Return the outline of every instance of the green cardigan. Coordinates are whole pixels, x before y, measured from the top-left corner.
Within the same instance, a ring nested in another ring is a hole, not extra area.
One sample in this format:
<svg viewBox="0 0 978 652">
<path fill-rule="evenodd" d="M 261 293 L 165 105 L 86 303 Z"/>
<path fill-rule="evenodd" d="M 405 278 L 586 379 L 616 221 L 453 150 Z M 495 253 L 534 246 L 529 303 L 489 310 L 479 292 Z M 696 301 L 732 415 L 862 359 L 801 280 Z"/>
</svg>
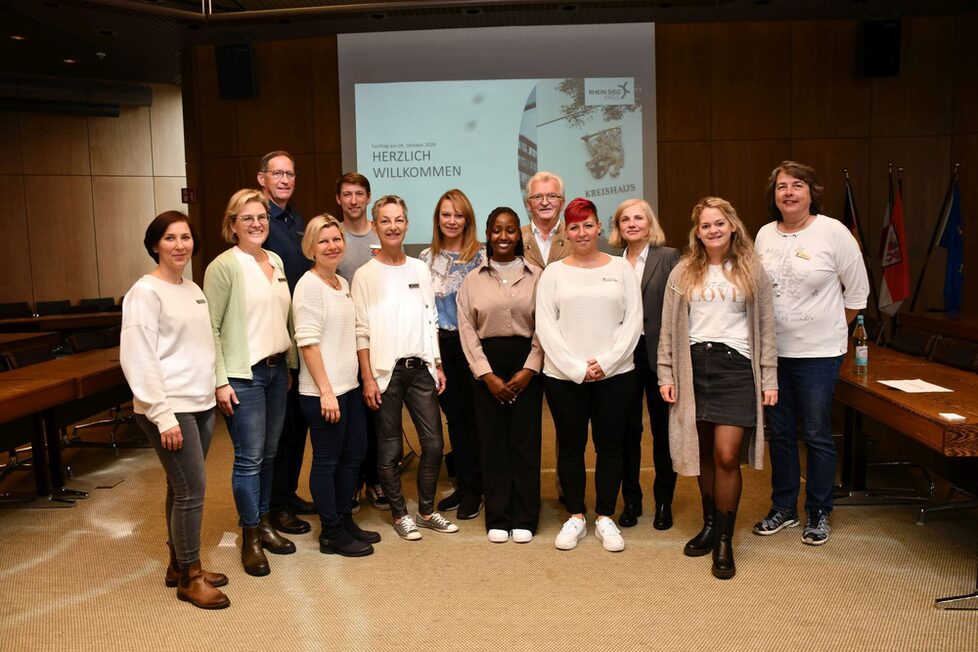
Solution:
<svg viewBox="0 0 978 652">
<path fill-rule="evenodd" d="M 203 290 L 208 303 L 216 351 L 216 386 L 220 387 L 229 383 L 229 377 L 251 380 L 252 376 L 249 356 L 243 271 L 231 247 L 215 258 L 208 266 L 205 272 Z M 288 354 L 288 363 L 291 368 L 298 368 L 298 355 L 294 340 L 292 310 L 288 312 L 288 329 L 292 342 Z M 281 259 L 275 252 L 265 250 L 270 260 L 280 271 L 284 268 Z"/>
</svg>

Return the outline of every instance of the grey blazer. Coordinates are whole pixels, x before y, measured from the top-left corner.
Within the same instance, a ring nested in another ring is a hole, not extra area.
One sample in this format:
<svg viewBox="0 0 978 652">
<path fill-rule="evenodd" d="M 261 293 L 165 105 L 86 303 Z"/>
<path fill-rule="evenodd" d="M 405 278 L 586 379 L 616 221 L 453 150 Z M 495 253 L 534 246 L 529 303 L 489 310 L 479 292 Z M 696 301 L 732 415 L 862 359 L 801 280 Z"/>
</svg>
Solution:
<svg viewBox="0 0 978 652">
<path fill-rule="evenodd" d="M 643 300 L 644 328 L 646 347 L 650 369 L 656 369 L 658 344 L 661 326 L 662 310 L 666 283 L 669 275 L 680 259 L 680 254 L 678 250 L 670 247 L 662 246 L 658 247 L 650 247 L 647 258 L 640 287 Z"/>
</svg>

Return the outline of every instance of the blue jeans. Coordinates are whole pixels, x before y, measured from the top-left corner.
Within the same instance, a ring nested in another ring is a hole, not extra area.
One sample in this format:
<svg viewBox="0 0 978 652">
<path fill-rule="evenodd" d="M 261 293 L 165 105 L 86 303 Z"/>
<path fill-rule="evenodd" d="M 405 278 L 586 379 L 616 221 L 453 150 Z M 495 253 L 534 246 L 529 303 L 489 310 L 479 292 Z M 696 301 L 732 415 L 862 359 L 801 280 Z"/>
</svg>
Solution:
<svg viewBox="0 0 978 652">
<path fill-rule="evenodd" d="M 258 526 L 259 515 L 269 512 L 273 470 L 278 443 L 282 432 L 286 409 L 288 369 L 284 362 L 275 367 L 269 367 L 263 361 L 252 367 L 252 380 L 230 378 L 229 382 L 240 404 L 234 406 L 234 415 L 225 418 L 234 447 L 234 460 L 232 474 L 232 489 L 239 517 L 239 525 L 243 527 Z"/>
<path fill-rule="evenodd" d="M 354 493 L 360 468 L 366 449 L 366 419 L 362 393 L 358 387 L 336 397 L 340 411 L 340 421 L 331 424 L 322 417 L 319 397 L 299 395 L 299 404 L 306 421 L 309 425 L 313 456 L 309 480 L 311 494 L 324 527 L 335 527 L 341 525 L 344 517 L 351 513 L 350 498 Z"/>
<path fill-rule="evenodd" d="M 772 469 L 772 503 L 776 510 L 796 510 L 800 487 L 800 464 L 797 439 L 797 425 L 800 419 L 802 436 L 807 448 L 806 499 L 805 509 L 809 512 L 818 509 L 831 512 L 836 468 L 836 451 L 831 429 L 831 406 L 839 370 L 844 356 L 816 358 L 778 358 L 778 372 L 779 392 L 777 406 L 766 408 L 767 422 L 770 428 L 770 453 Z"/>
</svg>

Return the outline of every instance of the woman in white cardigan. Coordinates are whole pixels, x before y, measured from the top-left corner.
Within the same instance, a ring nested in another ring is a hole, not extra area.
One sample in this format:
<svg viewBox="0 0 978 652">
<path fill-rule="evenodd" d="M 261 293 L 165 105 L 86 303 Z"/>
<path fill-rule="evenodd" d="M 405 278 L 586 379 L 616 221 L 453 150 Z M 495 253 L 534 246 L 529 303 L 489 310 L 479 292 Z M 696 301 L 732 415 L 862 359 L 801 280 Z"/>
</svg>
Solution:
<svg viewBox="0 0 978 652">
<path fill-rule="evenodd" d="M 154 447 L 167 478 L 166 516 L 170 562 L 165 575 L 165 586 L 177 586 L 177 597 L 200 608 L 215 609 L 229 607 L 230 601 L 217 587 L 228 584 L 227 576 L 200 569 L 200 535 L 206 479 L 204 460 L 211 440 L 215 416 L 214 369 L 215 351 L 206 301 L 200 287 L 182 275 L 193 254 L 196 237 L 186 215 L 172 210 L 155 217 L 145 232 L 144 246 L 158 266 L 135 283 L 124 298 L 120 350 L 120 362 L 132 392 L 136 420 Z"/>
<path fill-rule="evenodd" d="M 566 508 L 570 515 L 554 541 L 559 550 L 572 550 L 587 533 L 584 504 L 586 476 L 584 458 L 590 422 L 597 459 L 595 471 L 596 503 L 595 534 L 607 551 L 623 551 L 625 543 L 613 519 L 622 478 L 622 448 L 632 413 L 622 405 L 633 394 L 635 381 L 633 353 L 642 330 L 642 303 L 638 281 L 630 265 L 621 256 L 609 256 L 597 248 L 601 228 L 594 203 L 580 197 L 569 203 L 565 210 L 566 236 L 573 254 L 546 267 L 538 284 L 536 300 L 536 331 L 544 352 L 544 390 L 554 419 L 558 446 L 558 474 Z"/>
<path fill-rule="evenodd" d="M 670 445 L 674 469 L 682 475 L 697 475 L 704 506 L 704 527 L 685 545 L 684 554 L 695 557 L 713 552 L 712 574 L 725 580 L 735 575 L 732 540 L 742 484 L 740 464 L 745 435 L 748 441 L 747 459 L 760 469 L 764 454 L 763 407 L 777 403 L 777 358 L 771 282 L 754 253 L 753 242 L 731 204 L 719 197 L 705 197 L 693 209 L 688 252 L 668 277 L 658 352 L 658 379 L 662 397 L 670 406 Z"/>
<path fill-rule="evenodd" d="M 308 221 L 302 242 L 303 254 L 313 261 L 313 267 L 298 280 L 293 297 L 295 338 L 302 354 L 299 378 L 299 403 L 310 429 L 313 457 L 309 480 L 311 493 L 321 520 L 320 549 L 321 553 L 357 557 L 373 554 L 373 544 L 381 540 L 379 533 L 362 530 L 354 522 L 348 497 L 353 493 L 366 447 L 366 417 L 357 377 L 358 367 L 355 326 L 356 314 L 348 282 L 336 273 L 346 251 L 342 225 L 331 215 L 319 215 Z"/>
</svg>

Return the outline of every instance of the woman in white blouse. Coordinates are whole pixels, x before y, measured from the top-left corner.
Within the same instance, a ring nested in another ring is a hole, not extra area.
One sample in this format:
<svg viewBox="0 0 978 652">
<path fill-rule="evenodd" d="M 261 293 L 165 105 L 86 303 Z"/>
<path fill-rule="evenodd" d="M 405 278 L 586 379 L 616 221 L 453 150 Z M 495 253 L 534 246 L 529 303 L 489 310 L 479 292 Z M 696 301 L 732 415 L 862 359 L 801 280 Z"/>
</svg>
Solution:
<svg viewBox="0 0 978 652">
<path fill-rule="evenodd" d="M 293 299 L 296 342 L 301 352 L 299 381 L 300 407 L 309 425 L 313 456 L 309 482 L 312 496 L 321 520 L 320 552 L 355 557 L 373 554 L 372 544 L 380 541 L 380 534 L 360 529 L 354 522 L 348 497 L 353 494 L 366 448 L 366 416 L 357 378 L 356 315 L 348 282 L 336 272 L 345 252 L 345 240 L 342 225 L 331 215 L 320 215 L 311 219 L 306 227 L 302 243 L 303 254 L 313 261 L 313 267 L 297 281 Z"/>
<path fill-rule="evenodd" d="M 217 587 L 228 584 L 227 576 L 200 569 L 200 535 L 206 479 L 205 462 L 214 426 L 214 347 L 205 297 L 197 285 L 182 275 L 193 254 L 196 237 L 186 215 L 172 210 L 155 217 L 145 232 L 144 246 L 158 266 L 138 280 L 124 298 L 119 362 L 132 389 L 135 417 L 156 451 L 167 477 L 166 516 L 170 562 L 165 575 L 165 586 L 177 586 L 177 597 L 202 608 L 213 609 L 228 607 L 230 601 Z"/>
<path fill-rule="evenodd" d="M 242 189 L 229 198 L 221 234 L 233 246 L 212 261 L 205 271 L 204 290 L 209 306 L 216 353 L 216 396 L 218 408 L 225 416 L 235 453 L 232 475 L 232 488 L 242 530 L 242 564 L 247 573 L 258 576 L 267 575 L 270 570 L 264 550 L 277 554 L 295 553 L 295 545 L 278 534 L 272 526 L 269 513 L 273 465 L 284 422 L 286 398 L 290 376 L 288 365 L 295 362 L 292 344 L 290 309 L 291 299 L 282 261 L 278 255 L 261 247 L 270 233 L 267 200 L 259 190 Z"/>
<path fill-rule="evenodd" d="M 567 204 L 564 215 L 567 238 L 574 252 L 568 257 L 547 266 L 538 282 L 536 304 L 536 331 L 544 352 L 544 390 L 554 419 L 558 445 L 557 469 L 566 507 L 570 515 L 555 540 L 556 548 L 570 551 L 587 533 L 584 498 L 586 478 L 584 456 L 590 422 L 597 459 L 595 473 L 596 499 L 595 534 L 607 551 L 623 551 L 625 543 L 613 519 L 622 477 L 622 445 L 631 421 L 631 411 L 622 407 L 622 401 L 633 395 L 635 380 L 633 353 L 642 330 L 642 301 L 635 272 L 622 257 L 605 255 L 597 246 L 601 229 L 594 203 L 580 197 Z"/>
</svg>

